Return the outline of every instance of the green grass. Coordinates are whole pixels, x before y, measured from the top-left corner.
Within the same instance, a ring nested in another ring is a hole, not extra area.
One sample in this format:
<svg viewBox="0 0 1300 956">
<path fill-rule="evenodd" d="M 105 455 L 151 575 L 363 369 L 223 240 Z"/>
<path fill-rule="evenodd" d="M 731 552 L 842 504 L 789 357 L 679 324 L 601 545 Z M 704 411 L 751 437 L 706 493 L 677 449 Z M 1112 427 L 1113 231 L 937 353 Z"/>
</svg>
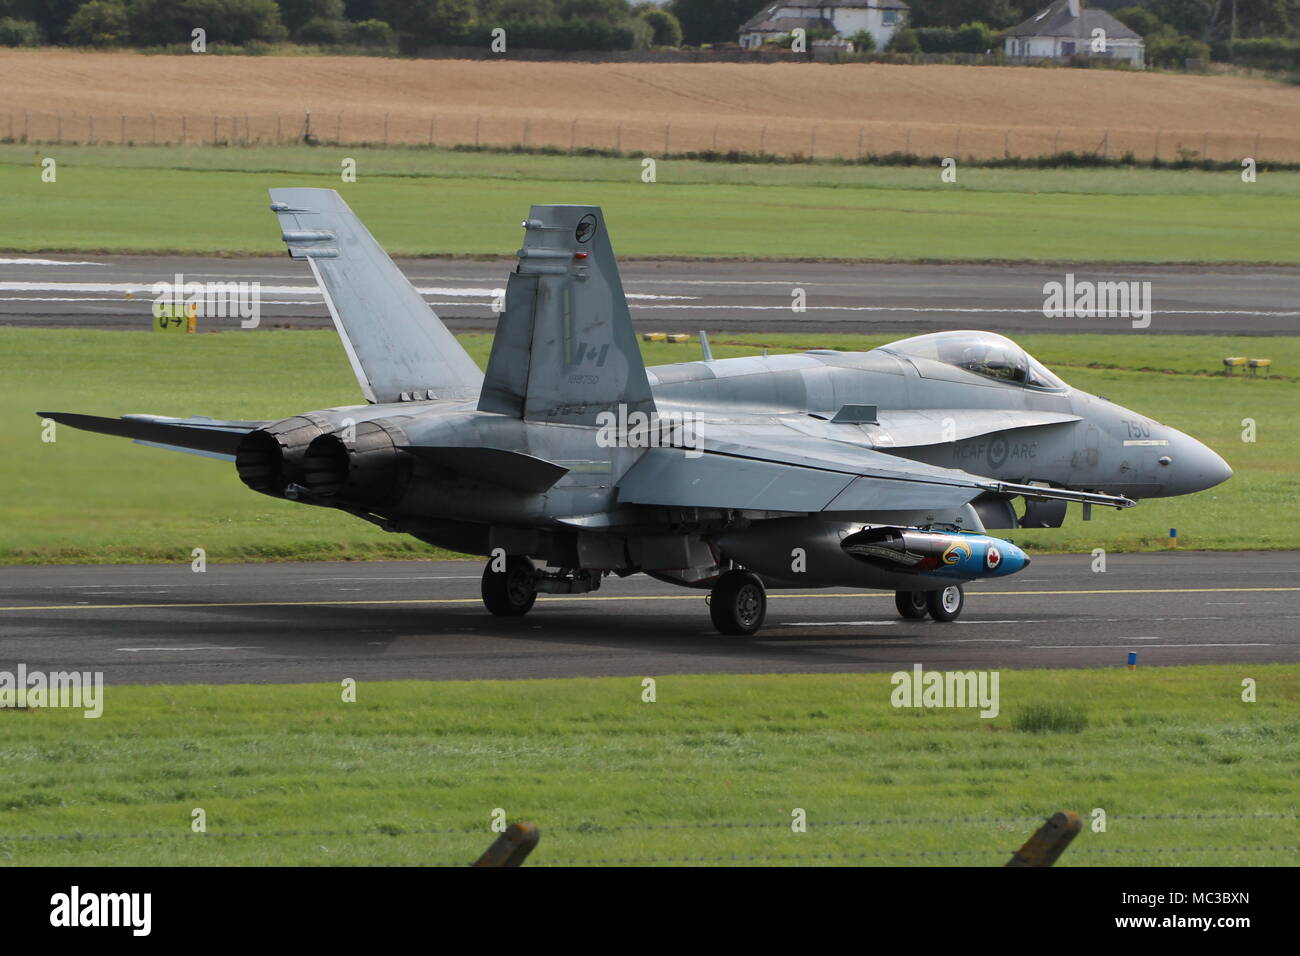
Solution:
<svg viewBox="0 0 1300 956">
<path fill-rule="evenodd" d="M 1061 809 L 1079 812 L 1086 826 L 1057 865 L 1283 865 L 1295 863 L 1294 796 L 1300 773 L 1300 672 L 1283 665 L 1001 672 L 999 716 L 982 720 L 973 709 L 893 709 L 889 675 L 658 677 L 655 703 L 643 703 L 641 678 L 360 684 L 356 703 L 342 703 L 339 685 L 108 687 L 101 719 L 61 710 L 0 711 L 0 861 L 11 864 L 73 865 L 467 863 L 491 843 L 491 812 L 539 825 L 543 838 L 529 865 L 695 860 L 729 862 L 1002 865 L 1044 818 Z M 1087 726 L 1063 735 L 1019 731 L 1020 715 L 1048 702 L 1086 714 Z M 1258 703 L 1240 701 L 1242 678 L 1258 681 Z M 206 811 L 207 834 L 189 832 L 194 808 Z M 807 833 L 791 832 L 792 809 L 807 811 Z M 1106 833 L 1088 826 L 1097 807 L 1107 813 Z"/>
<path fill-rule="evenodd" d="M 0 563 L 185 561 L 198 546 L 214 561 L 396 558 L 446 556 L 408 537 L 391 534 L 337 511 L 304 506 L 251 493 L 227 463 L 132 444 L 122 439 L 59 428 L 56 443 L 43 444 L 37 411 L 73 411 L 110 416 L 139 412 L 263 419 L 360 401 L 356 383 L 333 331 L 274 331 L 173 336 L 131 332 L 0 328 L 0 348 L 8 370 L 0 381 L 0 482 L 7 491 L 0 505 Z M 1149 500 L 1123 513 L 1100 509 L 1084 524 L 1075 506 L 1062 529 L 1023 529 L 1006 534 L 1031 551 L 1147 550 L 1168 547 L 1168 530 L 1175 526 L 1186 549 L 1300 548 L 1300 474 L 1296 468 L 1300 421 L 1294 413 L 1300 392 L 1300 339 L 1184 336 L 1026 335 L 1019 341 L 1072 384 L 1188 432 L 1223 454 L 1236 471 L 1230 482 L 1193 496 Z M 717 358 L 755 353 L 765 346 L 777 351 L 827 346 L 864 350 L 889 340 L 884 336 L 732 335 L 715 338 Z M 1267 355 L 1280 373 L 1273 380 L 1209 375 L 1227 354 Z M 648 365 L 695 359 L 697 345 L 642 344 Z M 471 354 L 484 365 L 492 337 L 480 334 L 461 337 Z M 1257 441 L 1241 441 L 1243 418 L 1256 419 Z"/>
<path fill-rule="evenodd" d="M 6 214 L 0 222 L 0 248 L 18 251 L 176 251 L 192 253 L 277 253 L 283 247 L 266 207 L 268 186 L 337 187 L 391 254 L 505 255 L 519 246 L 518 223 L 532 203 L 577 202 L 603 205 L 620 255 L 632 257 L 813 258 L 876 260 L 991 260 L 1161 262 L 1300 262 L 1300 233 L 1293 226 L 1300 208 L 1300 173 L 1268 173 L 1249 186 L 1233 173 L 1137 170 L 962 170 L 957 185 L 940 183 L 937 168 L 735 165 L 669 160 L 659 163 L 657 183 L 642 183 L 637 159 L 318 147 L 209 148 L 48 147 L 47 154 L 60 161 L 57 183 L 42 183 L 31 147 L 0 146 L 0 190 L 6 198 Z M 341 183 L 338 164 L 345 155 L 358 160 L 358 183 Z"/>
</svg>

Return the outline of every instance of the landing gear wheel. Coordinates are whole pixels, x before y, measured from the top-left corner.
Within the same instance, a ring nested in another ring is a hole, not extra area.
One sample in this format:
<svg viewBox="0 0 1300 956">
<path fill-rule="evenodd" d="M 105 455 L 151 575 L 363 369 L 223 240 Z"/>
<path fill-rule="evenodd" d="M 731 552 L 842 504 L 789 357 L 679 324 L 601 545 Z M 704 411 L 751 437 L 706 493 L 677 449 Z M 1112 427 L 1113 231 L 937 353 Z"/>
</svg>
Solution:
<svg viewBox="0 0 1300 956">
<path fill-rule="evenodd" d="M 537 593 L 535 585 L 535 567 L 527 557 L 508 556 L 504 571 L 493 571 L 493 561 L 489 561 L 482 576 L 481 594 L 484 605 L 493 614 L 499 616 L 521 616 L 527 613 L 535 603 Z"/>
<path fill-rule="evenodd" d="M 757 632 L 765 619 L 766 609 L 766 595 L 765 588 L 760 578 L 751 572 L 733 569 L 724 573 L 712 588 L 709 605 L 712 621 L 719 632 L 726 635 L 751 635 Z"/>
<path fill-rule="evenodd" d="M 926 596 L 927 607 L 932 618 L 938 622 L 952 622 L 958 618 L 964 606 L 964 589 L 958 585 L 952 585 L 937 591 L 928 592 Z"/>
<path fill-rule="evenodd" d="M 895 601 L 898 612 L 903 618 L 916 620 L 925 618 L 929 612 L 926 592 L 920 591 L 895 591 Z"/>
</svg>

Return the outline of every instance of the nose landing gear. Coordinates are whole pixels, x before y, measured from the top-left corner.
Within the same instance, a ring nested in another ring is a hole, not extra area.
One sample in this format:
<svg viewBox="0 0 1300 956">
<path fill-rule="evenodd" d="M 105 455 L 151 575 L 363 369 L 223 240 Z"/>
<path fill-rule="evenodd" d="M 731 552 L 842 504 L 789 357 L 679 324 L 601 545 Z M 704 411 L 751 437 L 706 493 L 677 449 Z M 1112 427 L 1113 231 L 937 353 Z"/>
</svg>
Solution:
<svg viewBox="0 0 1300 956">
<path fill-rule="evenodd" d="M 918 620 L 930 615 L 936 622 L 947 623 L 956 620 L 960 615 L 964 607 L 964 589 L 959 585 L 952 585 L 939 590 L 926 592 L 916 591 L 897 591 L 895 595 L 895 603 L 900 616 L 906 619 Z"/>
</svg>

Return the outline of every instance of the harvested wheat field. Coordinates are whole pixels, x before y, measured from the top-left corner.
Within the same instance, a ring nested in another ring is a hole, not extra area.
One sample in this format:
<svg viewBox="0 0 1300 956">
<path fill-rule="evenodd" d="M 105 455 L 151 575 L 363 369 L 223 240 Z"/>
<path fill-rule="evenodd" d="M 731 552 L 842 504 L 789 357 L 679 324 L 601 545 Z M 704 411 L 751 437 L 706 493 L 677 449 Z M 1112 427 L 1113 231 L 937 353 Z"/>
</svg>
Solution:
<svg viewBox="0 0 1300 956">
<path fill-rule="evenodd" d="M 0 135 L 20 142 L 267 143 L 301 139 L 306 131 L 322 142 L 527 145 L 614 148 L 651 154 L 711 149 L 809 156 L 850 156 L 897 151 L 958 157 L 1033 156 L 1068 150 L 1176 158 L 1300 160 L 1300 88 L 1264 79 L 1095 70 L 998 67 L 788 64 L 605 64 L 385 59 L 362 57 L 250 57 L 7 50 L 0 56 Z"/>
</svg>

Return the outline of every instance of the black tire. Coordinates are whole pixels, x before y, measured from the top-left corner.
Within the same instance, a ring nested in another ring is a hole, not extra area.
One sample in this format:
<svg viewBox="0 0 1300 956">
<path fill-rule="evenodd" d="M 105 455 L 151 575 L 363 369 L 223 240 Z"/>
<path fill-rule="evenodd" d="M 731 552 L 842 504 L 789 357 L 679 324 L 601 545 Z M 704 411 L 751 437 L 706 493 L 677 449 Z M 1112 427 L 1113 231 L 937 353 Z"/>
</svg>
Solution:
<svg viewBox="0 0 1300 956">
<path fill-rule="evenodd" d="M 751 635 L 757 632 L 764 622 L 766 611 L 766 591 L 761 579 L 750 571 L 732 569 L 724 573 L 712 587 L 709 605 L 712 622 L 719 632 L 726 635 Z"/>
<path fill-rule="evenodd" d="M 895 596 L 896 607 L 901 617 L 914 620 L 924 619 L 929 614 L 927 595 L 924 591 L 896 591 Z"/>
<path fill-rule="evenodd" d="M 499 616 L 523 616 L 533 607 L 537 594 L 535 587 L 535 567 L 527 557 L 510 556 L 506 558 L 505 571 L 493 571 L 495 559 L 488 562 L 484 570 L 481 585 L 481 594 L 484 605 L 493 614 Z"/>
<path fill-rule="evenodd" d="M 964 589 L 959 585 L 951 585 L 940 590 L 927 592 L 927 607 L 931 616 L 935 621 L 945 623 L 954 621 L 959 617 L 964 607 Z"/>
</svg>

